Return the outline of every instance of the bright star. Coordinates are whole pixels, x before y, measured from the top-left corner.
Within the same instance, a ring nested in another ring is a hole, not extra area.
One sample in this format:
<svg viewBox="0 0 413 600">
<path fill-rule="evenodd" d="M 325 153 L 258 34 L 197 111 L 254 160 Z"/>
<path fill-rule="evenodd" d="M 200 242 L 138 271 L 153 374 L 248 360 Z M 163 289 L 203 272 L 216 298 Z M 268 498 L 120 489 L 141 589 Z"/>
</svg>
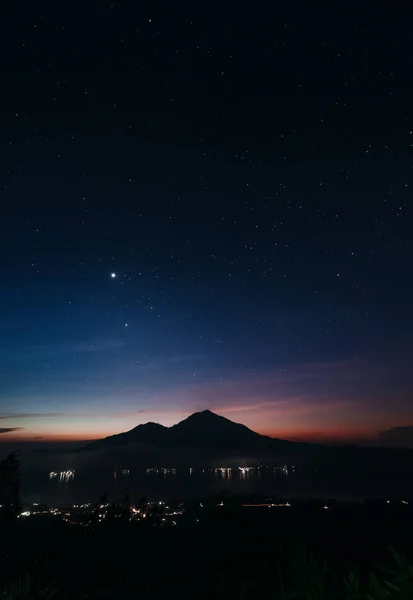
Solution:
<svg viewBox="0 0 413 600">
<path fill-rule="evenodd" d="M 128 327 L 128 323 L 125 323 L 124 326 L 126 329 Z"/>
<path fill-rule="evenodd" d="M 112 272 L 110 276 L 112 277 L 110 278 L 116 278 L 116 273 Z"/>
</svg>

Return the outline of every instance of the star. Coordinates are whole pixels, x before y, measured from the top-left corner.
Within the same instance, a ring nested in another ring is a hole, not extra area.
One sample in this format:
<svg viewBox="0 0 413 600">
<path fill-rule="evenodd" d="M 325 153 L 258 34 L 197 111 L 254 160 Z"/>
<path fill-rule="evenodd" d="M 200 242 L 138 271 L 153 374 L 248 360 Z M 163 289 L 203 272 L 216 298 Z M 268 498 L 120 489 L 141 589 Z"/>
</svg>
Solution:
<svg viewBox="0 0 413 600">
<path fill-rule="evenodd" d="M 116 273 L 114 272 L 113 271 L 110 275 L 110 276 L 112 279 L 116 278 Z"/>
<path fill-rule="evenodd" d="M 125 323 L 124 326 L 126 329 L 128 327 L 128 323 Z"/>
</svg>

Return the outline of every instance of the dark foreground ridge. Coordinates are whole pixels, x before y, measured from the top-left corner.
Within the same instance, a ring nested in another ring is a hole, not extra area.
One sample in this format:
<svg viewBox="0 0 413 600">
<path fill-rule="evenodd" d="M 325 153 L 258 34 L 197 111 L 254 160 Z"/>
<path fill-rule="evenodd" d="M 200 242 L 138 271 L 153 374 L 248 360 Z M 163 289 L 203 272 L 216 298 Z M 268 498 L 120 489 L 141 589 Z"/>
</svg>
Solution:
<svg viewBox="0 0 413 600">
<path fill-rule="evenodd" d="M 312 445 L 288 441 L 261 435 L 253 431 L 244 425 L 232 421 L 207 410 L 190 415 L 186 419 L 171 427 L 167 427 L 151 422 L 140 425 L 126 432 L 107 437 L 90 443 L 78 450 L 80 451 L 103 450 L 109 448 L 131 444 L 147 444 L 163 447 L 181 447 L 224 448 L 251 451 L 283 451 L 296 449 L 304 450 Z"/>
<path fill-rule="evenodd" d="M 330 505 L 328 510 L 303 503 L 302 507 L 291 505 L 273 509 L 217 503 L 205 500 L 193 517 L 191 527 L 184 526 L 185 516 L 190 517 L 196 508 L 188 505 L 186 513 L 176 518 L 177 526 L 162 527 L 164 513 L 152 514 L 142 500 L 137 507 L 145 518 L 130 520 L 128 506 L 121 506 L 118 514 L 106 512 L 106 518 L 100 518 L 102 506 L 97 505 L 96 518 L 87 524 L 69 524 L 65 513 L 60 517 L 50 517 L 49 524 L 22 518 L 3 530 L 0 523 L 0 533 L 7 543 L 0 555 L 0 596 L 6 600 L 102 600 L 152 599 L 178 597 L 182 600 L 221 598 L 228 600 L 293 600 L 410 600 L 413 596 L 413 559 L 411 543 L 413 532 L 410 503 L 368 504 L 359 507 Z"/>
</svg>

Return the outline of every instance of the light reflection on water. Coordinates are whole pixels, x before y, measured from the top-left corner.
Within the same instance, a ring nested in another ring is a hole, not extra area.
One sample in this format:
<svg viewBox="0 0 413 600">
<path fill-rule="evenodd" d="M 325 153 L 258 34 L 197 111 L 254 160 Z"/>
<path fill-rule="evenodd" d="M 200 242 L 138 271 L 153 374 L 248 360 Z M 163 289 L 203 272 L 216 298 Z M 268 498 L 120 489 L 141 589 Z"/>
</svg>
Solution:
<svg viewBox="0 0 413 600">
<path fill-rule="evenodd" d="M 66 470 L 64 471 L 53 471 L 49 472 L 49 480 L 52 481 L 56 481 L 61 484 L 66 484 L 73 480 L 75 475 L 75 470 Z"/>
<path fill-rule="evenodd" d="M 268 495 L 284 497 L 358 499 L 368 497 L 382 497 L 389 494 L 390 489 L 394 496 L 407 495 L 406 479 L 388 481 L 382 478 L 373 481 L 371 478 L 340 475 L 333 470 L 319 472 L 317 468 L 286 465 L 262 465 L 252 467 L 244 464 L 228 467 L 203 468 L 199 467 L 149 467 L 128 465 L 120 469 L 115 469 L 109 464 L 98 468 L 91 463 L 90 465 L 76 465 L 76 472 L 73 468 L 62 471 L 51 471 L 57 475 L 51 477 L 49 469 L 42 468 L 34 470 L 26 470 L 22 482 L 22 499 L 27 502 L 45 502 L 53 506 L 57 506 L 69 503 L 97 502 L 106 493 L 111 500 L 122 499 L 128 493 L 133 500 L 144 496 L 152 500 L 164 500 L 202 498 L 219 493 L 254 495 L 258 497 Z"/>
<path fill-rule="evenodd" d="M 288 468 L 284 465 L 278 466 L 271 465 L 256 467 L 241 465 L 233 467 L 195 468 L 165 468 L 153 467 L 131 469 L 127 468 L 94 472 L 81 469 L 49 472 L 49 477 L 25 487 L 25 496 L 35 501 L 52 502 L 77 502 L 92 501 L 107 493 L 113 498 L 126 493 L 157 498 L 204 496 L 225 491 L 231 493 L 273 492 L 284 487 L 281 481 L 299 478 L 300 469 L 296 468 Z"/>
</svg>

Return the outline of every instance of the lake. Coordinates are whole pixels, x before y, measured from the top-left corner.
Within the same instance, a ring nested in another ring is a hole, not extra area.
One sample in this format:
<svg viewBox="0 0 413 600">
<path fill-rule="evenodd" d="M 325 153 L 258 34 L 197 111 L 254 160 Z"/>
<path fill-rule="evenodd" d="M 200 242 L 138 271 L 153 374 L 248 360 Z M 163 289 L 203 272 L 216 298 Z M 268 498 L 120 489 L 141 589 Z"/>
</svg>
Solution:
<svg viewBox="0 0 413 600">
<path fill-rule="evenodd" d="M 354 499 L 381 497 L 413 497 L 413 477 L 391 472 L 367 473 L 347 466 L 345 472 L 331 466 L 322 468 L 316 464 L 287 464 L 253 460 L 241 455 L 228 455 L 224 458 L 201 452 L 183 453 L 173 452 L 162 453 L 146 452 L 141 449 L 132 458 L 129 452 L 117 452 L 113 454 L 96 454 L 90 453 L 21 451 L 22 477 L 21 498 L 28 503 L 35 502 L 58 506 L 74 503 L 96 502 L 106 493 L 110 500 L 121 499 L 128 492 L 133 502 L 144 496 L 151 500 L 187 500 L 193 498 L 202 498 L 219 493 L 282 496 L 286 497 Z M 116 465 L 122 465 L 130 473 L 115 472 Z M 69 476 L 61 476 L 62 472 L 74 472 Z"/>
<path fill-rule="evenodd" d="M 144 468 L 130 469 L 128 475 L 119 470 L 105 471 L 99 469 L 92 472 L 86 469 L 71 471 L 54 471 L 52 477 L 49 472 L 37 473 L 27 473 L 22 482 L 22 498 L 28 502 L 45 502 L 51 505 L 59 505 L 71 503 L 96 501 L 104 494 L 108 494 L 110 499 L 121 499 L 128 492 L 134 501 L 144 496 L 152 500 L 183 499 L 202 497 L 221 492 L 236 493 L 272 494 L 289 495 L 306 494 L 305 488 L 309 488 L 308 478 L 297 469 L 269 465 L 260 467 L 204 468 Z"/>
<path fill-rule="evenodd" d="M 217 493 L 264 495 L 311 498 L 309 497 L 348 499 L 360 499 L 364 497 L 408 496 L 408 490 L 404 481 L 377 481 L 328 477 L 314 469 L 306 469 L 269 465 L 259 467 L 205 468 L 142 468 L 130 469 L 128 474 L 111 471 L 81 469 L 69 472 L 57 472 L 52 478 L 48 472 L 30 474 L 23 478 L 22 497 L 26 502 L 47 503 L 52 506 L 59 506 L 67 504 L 98 501 L 103 494 L 107 494 L 110 500 L 121 500 L 128 492 L 133 502 L 144 496 L 151 500 L 187 500 L 193 498 L 203 498 Z"/>
</svg>

